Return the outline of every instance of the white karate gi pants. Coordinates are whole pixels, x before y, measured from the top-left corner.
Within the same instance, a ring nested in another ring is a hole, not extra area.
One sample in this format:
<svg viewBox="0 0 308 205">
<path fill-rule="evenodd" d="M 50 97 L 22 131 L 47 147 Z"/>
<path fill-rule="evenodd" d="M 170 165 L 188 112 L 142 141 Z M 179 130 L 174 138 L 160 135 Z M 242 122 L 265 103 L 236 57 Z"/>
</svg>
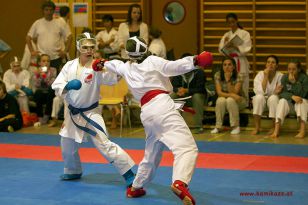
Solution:
<svg viewBox="0 0 308 205">
<path fill-rule="evenodd" d="M 276 114 L 277 106 L 279 101 L 279 97 L 276 95 L 271 95 L 270 97 L 266 98 L 267 97 L 259 94 L 258 94 L 254 96 L 252 101 L 253 105 L 253 115 L 257 115 L 261 116 L 267 106 L 269 113 L 269 118 L 275 118 Z"/>
<path fill-rule="evenodd" d="M 58 114 L 64 102 L 64 101 L 61 97 L 57 96 L 53 98 L 52 110 L 51 117 L 54 118 L 58 119 Z"/>
<path fill-rule="evenodd" d="M 94 128 L 93 126 L 88 124 L 87 127 L 97 132 L 97 135 L 95 137 L 91 136 L 91 138 L 95 146 L 104 157 L 112 164 L 113 164 L 120 174 L 123 175 L 135 165 L 134 161 L 131 158 L 120 146 L 110 141 L 106 135 L 98 129 Z M 64 162 L 64 174 L 78 174 L 82 173 L 82 169 L 79 155 L 78 151 L 80 144 L 74 141 L 76 140 L 62 136 L 61 141 L 62 154 Z M 106 132 L 105 124 L 101 115 L 95 112 L 91 117 L 91 119 L 101 125 Z"/>
<path fill-rule="evenodd" d="M 174 157 L 172 181 L 180 180 L 187 184 L 191 181 L 197 158 L 198 150 L 194 139 L 188 127 L 179 112 L 175 109 L 173 100 L 166 94 L 160 94 L 142 107 L 141 119 L 145 129 L 146 135 L 145 156 L 139 165 L 136 177 L 133 183 L 133 187 L 140 188 L 152 180 L 161 161 L 164 145 L 171 150 Z"/>
<path fill-rule="evenodd" d="M 308 101 L 305 99 L 304 98 L 302 103 L 296 103 L 294 106 L 291 102 L 290 104 L 286 99 L 280 99 L 277 107 L 276 118 L 276 123 L 279 122 L 279 118 L 281 121 L 281 126 L 283 123 L 285 118 L 290 112 L 294 112 L 295 111 L 297 118 L 300 119 L 306 123 L 307 121 L 308 103 Z"/>
</svg>

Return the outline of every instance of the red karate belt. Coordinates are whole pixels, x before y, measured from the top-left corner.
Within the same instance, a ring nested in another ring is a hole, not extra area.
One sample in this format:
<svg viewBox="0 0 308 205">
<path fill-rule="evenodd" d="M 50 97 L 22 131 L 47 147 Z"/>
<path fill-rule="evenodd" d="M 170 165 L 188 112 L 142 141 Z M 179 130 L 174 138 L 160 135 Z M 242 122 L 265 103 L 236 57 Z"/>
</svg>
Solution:
<svg viewBox="0 0 308 205">
<path fill-rule="evenodd" d="M 237 53 L 232 53 L 231 52 L 230 57 L 235 58 L 237 58 L 237 71 L 239 74 L 240 70 L 240 62 L 239 57 Z"/>
<path fill-rule="evenodd" d="M 143 97 L 141 99 L 141 106 L 145 105 L 147 103 L 152 99 L 158 95 L 161 94 L 169 94 L 169 92 L 167 91 L 157 89 L 155 90 L 151 90 L 145 93 Z"/>
<path fill-rule="evenodd" d="M 161 94 L 169 94 L 169 92 L 167 91 L 156 89 L 157 90 L 152 90 L 145 93 L 145 94 L 141 99 L 141 106 L 142 106 L 147 103 L 152 99 L 158 95 Z M 195 114 L 195 110 L 186 106 L 183 106 L 182 110 L 185 112 L 192 113 L 190 114 Z"/>
</svg>

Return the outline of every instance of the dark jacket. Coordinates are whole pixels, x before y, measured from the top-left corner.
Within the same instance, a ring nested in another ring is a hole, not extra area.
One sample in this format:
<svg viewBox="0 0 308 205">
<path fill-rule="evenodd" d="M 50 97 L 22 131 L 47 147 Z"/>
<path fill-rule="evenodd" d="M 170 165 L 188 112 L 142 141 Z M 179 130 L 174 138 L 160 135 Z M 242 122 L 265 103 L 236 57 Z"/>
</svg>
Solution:
<svg viewBox="0 0 308 205">
<path fill-rule="evenodd" d="M 196 93 L 200 93 L 204 94 L 206 93 L 205 89 L 205 85 L 206 79 L 204 71 L 200 69 L 197 69 L 190 72 L 192 74 L 191 78 L 185 78 L 184 75 L 176 76 L 172 78 L 173 91 L 176 93 L 180 87 L 187 88 L 188 88 L 188 95 L 192 95 Z M 188 75 L 186 74 L 185 74 L 186 76 Z"/>
<path fill-rule="evenodd" d="M 288 75 L 289 74 L 284 74 L 281 80 L 281 84 L 283 87 L 282 91 L 279 96 L 281 97 L 279 98 L 284 98 L 290 102 L 294 101 L 292 99 L 293 94 L 295 96 L 300 96 L 301 98 L 308 99 L 308 76 L 304 73 L 299 73 L 297 81 L 294 83 L 289 82 Z"/>
<path fill-rule="evenodd" d="M 10 114 L 14 114 L 15 116 L 16 117 L 11 120 L 8 121 L 13 121 L 14 126 L 13 126 L 15 130 L 20 129 L 22 126 L 23 122 L 21 113 L 19 109 L 19 106 L 16 99 L 12 96 L 8 94 L 7 93 L 3 100 L 2 98 L 0 101 L 0 118 L 2 118 Z M 7 120 L 1 122 L 3 123 L 1 124 L 6 123 Z M 1 131 L 5 131 L 1 129 L 0 127 Z M 7 129 L 6 127 L 5 130 Z"/>
</svg>

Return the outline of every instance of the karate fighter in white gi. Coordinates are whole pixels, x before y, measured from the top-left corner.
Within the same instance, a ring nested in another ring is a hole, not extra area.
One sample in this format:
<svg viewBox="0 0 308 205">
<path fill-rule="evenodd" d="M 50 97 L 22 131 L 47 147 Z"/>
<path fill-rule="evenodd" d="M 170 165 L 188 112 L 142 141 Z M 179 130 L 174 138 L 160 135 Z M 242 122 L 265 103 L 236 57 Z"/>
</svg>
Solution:
<svg viewBox="0 0 308 205">
<path fill-rule="evenodd" d="M 60 131 L 62 152 L 64 163 L 64 174 L 60 177 L 64 180 L 80 179 L 82 174 L 82 169 L 78 150 L 81 143 L 85 140 L 86 136 L 90 136 L 94 144 L 99 151 L 109 162 L 115 166 L 118 171 L 126 180 L 127 186 L 131 185 L 135 175 L 131 169 L 134 165 L 134 161 L 130 157 L 121 147 L 109 140 L 104 121 L 98 108 L 98 104 L 100 92 L 100 84 L 106 84 L 111 85 L 117 83 L 117 75 L 110 72 L 95 72 L 91 66 L 93 62 L 93 56 L 96 43 L 95 37 L 91 34 L 87 33 L 83 33 L 77 37 L 77 48 L 80 54 L 79 58 L 67 62 L 52 85 L 52 87 L 55 91 L 57 96 L 63 97 L 68 107 L 66 113 L 64 122 Z"/>
<path fill-rule="evenodd" d="M 188 185 L 191 180 L 195 166 L 198 153 L 198 149 L 194 139 L 187 125 L 177 109 L 178 107 L 171 98 L 168 93 L 172 91 L 172 86 L 168 77 L 180 75 L 196 69 L 196 65 L 202 66 L 206 66 L 212 63 L 212 56 L 209 52 L 204 52 L 197 56 L 190 56 L 174 61 L 169 61 L 159 57 L 150 54 L 147 50 L 147 46 L 144 40 L 138 37 L 132 37 L 127 41 L 126 50 L 130 58 L 128 62 L 124 63 L 118 60 L 113 60 L 109 61 L 101 60 L 96 61 L 93 65 L 94 70 L 112 71 L 125 78 L 131 91 L 135 98 L 141 102 L 141 118 L 146 134 L 145 156 L 139 165 L 136 177 L 131 187 L 127 187 L 127 197 L 139 197 L 145 195 L 146 191 L 142 188 L 152 180 L 161 160 L 164 145 L 170 149 L 174 156 L 173 172 L 171 189 L 182 201 L 186 205 L 193 205 L 196 203 L 193 197 L 189 192 Z"/>
</svg>

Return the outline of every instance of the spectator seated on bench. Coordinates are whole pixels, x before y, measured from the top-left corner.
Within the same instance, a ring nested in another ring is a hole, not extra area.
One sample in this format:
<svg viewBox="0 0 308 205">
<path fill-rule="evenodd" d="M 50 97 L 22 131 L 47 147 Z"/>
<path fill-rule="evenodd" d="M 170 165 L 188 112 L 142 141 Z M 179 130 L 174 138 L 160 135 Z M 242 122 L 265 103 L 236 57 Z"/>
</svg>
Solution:
<svg viewBox="0 0 308 205">
<path fill-rule="evenodd" d="M 259 72 L 254 79 L 254 88 L 253 88 L 255 95 L 252 99 L 253 109 L 253 115 L 254 119 L 255 127 L 251 134 L 255 135 L 260 132 L 260 127 L 261 117 L 266 108 L 268 108 L 268 118 L 272 118 L 273 124 L 273 128 L 275 125 L 275 121 L 276 111 L 279 99 L 278 95 L 281 90 L 281 82 L 282 73 L 278 71 L 277 72 L 279 61 L 276 55 L 271 55 L 266 58 L 266 62 L 265 69 Z M 272 134 L 275 129 L 271 129 L 267 134 Z"/>
<path fill-rule="evenodd" d="M 235 60 L 231 58 L 227 57 L 222 60 L 222 69 L 216 73 L 214 78 L 215 80 L 215 84 L 216 92 L 218 96 L 216 103 L 215 111 L 216 117 L 216 127 L 210 132 L 213 134 L 219 133 L 222 128 L 224 116 L 227 110 L 229 112 L 230 120 L 230 125 L 232 128 L 231 134 L 240 134 L 239 115 L 239 111 L 245 108 L 247 103 L 246 102 L 247 97 L 245 97 L 242 87 L 243 80 L 242 75 L 237 73 Z"/>
<path fill-rule="evenodd" d="M 202 120 L 203 122 L 204 103 L 206 94 L 205 87 L 206 78 L 205 77 L 204 71 L 200 69 L 197 69 L 183 75 L 173 77 L 171 81 L 173 86 L 173 92 L 175 92 L 171 94 L 171 98 L 175 99 L 176 98 L 181 98 L 189 96 L 192 96 L 192 98 L 187 100 L 187 106 L 192 106 L 195 112 L 193 116 L 193 120 L 195 129 L 193 132 L 197 134 L 201 133 L 205 130 L 203 130 L 203 125 Z M 186 53 L 184 54 L 183 54 L 181 58 L 185 57 L 186 56 L 190 56 L 193 54 Z"/>
<path fill-rule="evenodd" d="M 280 128 L 289 112 L 295 111 L 298 119 L 300 123 L 299 133 L 294 137 L 299 138 L 305 138 L 305 125 L 307 121 L 308 105 L 308 77 L 305 72 L 301 67 L 301 63 L 296 60 L 292 60 L 288 65 L 288 73 L 284 75 L 281 80 L 282 90 L 279 96 L 280 98 L 277 108 L 275 120 L 275 128 L 273 133 L 270 137 L 277 138 L 280 132 Z"/>
</svg>

